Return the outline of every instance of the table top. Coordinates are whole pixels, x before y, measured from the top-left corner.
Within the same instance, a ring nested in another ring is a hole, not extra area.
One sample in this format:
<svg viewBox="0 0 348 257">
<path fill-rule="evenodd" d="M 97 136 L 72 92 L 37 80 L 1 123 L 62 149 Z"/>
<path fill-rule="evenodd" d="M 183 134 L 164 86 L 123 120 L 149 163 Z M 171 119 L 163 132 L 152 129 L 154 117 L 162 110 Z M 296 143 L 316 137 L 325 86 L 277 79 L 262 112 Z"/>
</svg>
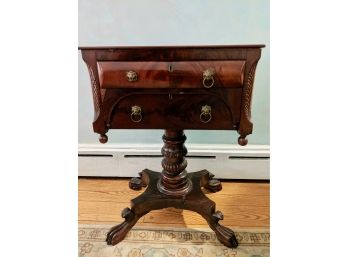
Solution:
<svg viewBox="0 0 348 257">
<path fill-rule="evenodd" d="M 253 45 L 174 45 L 162 46 L 164 45 L 158 46 L 79 46 L 78 49 L 81 50 L 97 50 L 116 49 L 136 49 L 134 48 L 141 49 L 152 49 L 183 48 L 263 48 L 266 46 L 263 44 L 257 44 Z"/>
</svg>

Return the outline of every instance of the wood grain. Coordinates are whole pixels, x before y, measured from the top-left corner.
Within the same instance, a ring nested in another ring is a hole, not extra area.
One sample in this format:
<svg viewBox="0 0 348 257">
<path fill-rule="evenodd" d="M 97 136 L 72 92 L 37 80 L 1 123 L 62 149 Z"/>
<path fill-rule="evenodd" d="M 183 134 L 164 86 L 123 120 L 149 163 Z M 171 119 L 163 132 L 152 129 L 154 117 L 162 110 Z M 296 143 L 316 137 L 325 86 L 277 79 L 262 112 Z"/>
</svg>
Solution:
<svg viewBox="0 0 348 257">
<path fill-rule="evenodd" d="M 110 62 L 111 61 L 106 62 L 98 61 L 98 67 L 100 84 L 101 88 L 168 88 L 170 87 L 168 66 L 170 64 L 166 62 L 116 62 L 118 61 Z M 137 73 L 137 80 L 131 82 L 127 80 L 126 73 L 129 71 L 133 71 Z"/>
<path fill-rule="evenodd" d="M 100 142 L 105 144 L 108 140 L 106 134 L 110 129 L 168 129 L 237 130 L 240 135 L 238 142 L 241 146 L 247 144 L 247 135 L 252 133 L 253 125 L 250 119 L 251 100 L 256 67 L 257 63 L 261 56 L 261 49 L 265 45 L 224 45 L 222 46 L 169 46 L 156 47 L 152 46 L 144 47 L 80 47 L 83 59 L 88 67 L 91 81 L 95 111 L 95 118 L 93 124 L 93 130 L 100 135 Z M 130 118 L 132 105 L 140 106 L 143 111 L 142 119 L 137 122 L 132 122 Z M 212 119 L 207 123 L 202 122 L 200 118 L 202 106 L 210 105 L 212 112 Z M 145 96 L 150 90 L 156 90 L 166 97 Z M 127 74 L 130 71 L 137 74 L 137 79 L 129 81 Z M 129 96 L 127 90 L 131 90 L 133 94 L 140 94 L 141 98 Z M 194 90 L 198 96 L 190 95 Z"/>
<path fill-rule="evenodd" d="M 214 87 L 242 87 L 244 75 L 245 61 L 237 60 L 232 61 L 209 61 L 153 62 L 143 61 L 145 62 L 128 62 L 108 61 L 106 62 L 100 61 L 96 64 L 98 65 L 99 79 L 101 88 L 187 88 L 203 88 L 202 79 L 202 75 L 205 70 L 210 69 L 214 70 Z M 129 82 L 125 74 L 129 71 L 133 71 L 137 73 L 137 80 Z"/>
<path fill-rule="evenodd" d="M 268 183 L 260 183 L 226 182 L 222 182 L 223 189 L 219 192 L 206 194 L 210 199 L 216 202 L 216 208 L 226 214 L 221 224 L 232 227 L 269 227 L 269 222 L 270 218 L 269 209 L 270 204 L 269 197 L 270 187 Z M 137 192 L 133 191 L 128 188 L 128 179 L 79 179 L 79 223 L 95 223 L 116 224 L 123 221 L 120 214 L 125 207 L 129 207 L 130 200 L 143 192 L 143 190 Z M 197 227 L 208 227 L 207 223 L 199 214 L 189 211 L 172 208 L 153 211 L 143 217 L 138 221 L 137 226 L 186 227 L 194 228 Z"/>
<path fill-rule="evenodd" d="M 237 226 L 267 226 L 269 222 L 269 202 L 260 199 L 259 195 L 246 195 L 239 193 L 231 197 L 228 193 L 216 198 L 218 209 L 215 202 L 205 196 L 201 187 L 216 192 L 221 190 L 221 182 L 212 179 L 212 174 L 205 170 L 187 174 L 186 169 L 187 163 L 184 158 L 187 152 L 184 146 L 185 137 L 183 129 L 204 129 L 237 130 L 240 135 L 238 142 L 241 146 L 247 144 L 246 136 L 252 133 L 252 124 L 250 120 L 250 106 L 256 65 L 261 56 L 261 45 L 252 47 L 248 46 L 228 47 L 163 48 L 99 48 L 82 48 L 82 57 L 89 68 L 95 107 L 95 118 L 93 124 L 94 131 L 100 135 L 99 142 L 106 143 L 108 139 L 106 133 L 111 129 L 165 129 L 162 166 L 162 173 L 146 170 L 141 172 L 141 182 L 131 184 L 132 189 L 138 184 L 147 185 L 147 190 L 138 197 L 130 200 L 130 209 L 119 198 L 110 199 L 122 191 L 110 194 L 101 189 L 95 194 L 86 193 L 80 194 L 79 221 L 118 221 L 116 215 L 121 209 L 124 222 L 111 228 L 107 235 L 107 244 L 115 245 L 124 239 L 128 231 L 140 220 L 144 223 L 171 224 L 186 225 L 186 220 L 193 225 L 208 225 L 214 231 L 219 241 L 229 248 L 238 247 L 238 241 L 233 231 L 218 222 L 224 219 L 222 211 L 228 215 L 224 221 L 226 225 Z M 173 207 L 190 211 L 178 211 L 168 207 Z M 97 198 L 86 200 L 82 198 L 92 196 Z M 213 93 L 216 89 L 220 93 Z"/>
<path fill-rule="evenodd" d="M 269 199 L 263 195 L 234 194 L 232 195 L 227 194 L 225 193 L 214 193 L 216 194 L 211 193 L 207 194 L 208 198 L 214 201 L 223 205 L 229 205 L 248 206 L 269 207 Z M 136 192 L 132 192 L 122 191 L 116 192 L 108 191 L 110 192 L 96 191 L 80 191 L 79 194 L 80 199 L 88 199 L 92 202 L 114 202 L 116 198 L 118 203 L 124 203 L 128 204 L 131 199 L 137 197 L 140 191 Z"/>
<path fill-rule="evenodd" d="M 110 109 L 110 118 L 107 122 L 112 129 L 117 128 L 128 129 L 126 128 L 143 129 L 148 129 L 155 128 L 168 129 L 175 128 L 176 130 L 185 129 L 235 129 L 239 120 L 241 89 L 227 90 L 225 96 L 215 95 L 210 92 L 200 93 L 195 92 L 175 93 L 169 97 L 169 92 L 152 94 L 150 93 L 132 93 L 125 96 L 117 101 L 117 92 L 111 91 L 106 94 L 109 99 L 113 94 L 115 99 L 109 102 L 115 103 Z M 202 122 L 200 116 L 202 112 L 202 107 L 206 105 L 210 106 L 212 118 L 208 123 Z M 142 118 L 139 123 L 131 120 L 131 111 L 133 105 L 140 106 Z M 225 100 L 231 98 L 238 99 L 240 101 L 232 102 Z M 228 103 L 233 104 L 233 109 L 230 108 Z"/>
<path fill-rule="evenodd" d="M 101 179 L 79 178 L 79 192 L 86 191 L 114 192 L 120 192 L 124 194 L 129 194 L 129 200 L 135 196 L 140 195 L 142 191 L 136 192 L 129 190 L 128 185 L 129 179 L 125 178 L 105 179 Z M 223 190 L 217 193 L 213 194 L 208 194 L 208 196 L 213 195 L 219 195 L 224 194 L 228 195 L 243 194 L 251 196 L 256 195 L 269 196 L 270 188 L 268 183 L 248 183 L 236 182 L 222 181 Z"/>
</svg>

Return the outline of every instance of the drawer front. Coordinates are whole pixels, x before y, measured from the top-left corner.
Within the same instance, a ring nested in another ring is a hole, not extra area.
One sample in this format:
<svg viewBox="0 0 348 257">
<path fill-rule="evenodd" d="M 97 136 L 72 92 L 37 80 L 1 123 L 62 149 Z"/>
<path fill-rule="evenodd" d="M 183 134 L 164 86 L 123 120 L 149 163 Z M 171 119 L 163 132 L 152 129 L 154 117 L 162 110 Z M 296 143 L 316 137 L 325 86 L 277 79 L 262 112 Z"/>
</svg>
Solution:
<svg viewBox="0 0 348 257">
<path fill-rule="evenodd" d="M 244 82 L 244 77 L 245 61 L 241 60 L 234 60 L 232 61 L 192 61 L 170 62 L 114 62 L 110 61 L 106 62 L 98 61 L 98 67 L 99 79 L 101 88 L 203 88 L 226 87 L 242 87 Z"/>
<path fill-rule="evenodd" d="M 101 88 L 169 88 L 169 74 L 167 70 L 168 64 L 165 62 L 98 62 L 98 69 L 100 84 Z M 136 74 L 132 78 L 132 72 Z"/>
<path fill-rule="evenodd" d="M 245 61 L 235 61 L 208 61 L 186 62 L 173 62 L 173 71 L 171 76 L 172 86 L 178 88 L 203 88 L 226 87 L 242 87 L 244 80 L 244 75 Z"/>
<path fill-rule="evenodd" d="M 137 129 L 206 129 L 236 129 L 239 121 L 239 111 L 241 90 L 237 90 L 231 95 L 231 99 L 237 100 L 232 104 L 227 102 L 219 96 L 210 94 L 161 94 L 131 94 L 114 103 L 113 106 L 108 107 L 109 113 L 106 123 L 110 124 L 110 128 L 117 128 L 124 129 L 128 128 Z"/>
</svg>

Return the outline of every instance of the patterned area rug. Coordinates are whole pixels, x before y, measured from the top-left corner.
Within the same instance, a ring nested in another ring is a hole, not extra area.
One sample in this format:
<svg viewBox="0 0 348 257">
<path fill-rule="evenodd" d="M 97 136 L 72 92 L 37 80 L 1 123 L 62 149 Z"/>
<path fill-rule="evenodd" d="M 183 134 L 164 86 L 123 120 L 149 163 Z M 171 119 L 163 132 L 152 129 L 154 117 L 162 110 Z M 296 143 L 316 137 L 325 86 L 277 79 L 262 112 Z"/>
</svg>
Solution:
<svg viewBox="0 0 348 257">
<path fill-rule="evenodd" d="M 245 229 L 241 230 L 235 230 L 236 235 L 239 245 L 237 249 L 230 249 L 222 245 L 217 239 L 213 231 L 206 229 L 184 229 L 146 228 L 136 227 L 131 230 L 123 241 L 115 246 L 108 246 L 105 241 L 106 235 L 111 225 L 79 225 L 79 257 L 269 257 L 270 234 L 268 230 L 249 230 Z"/>
</svg>

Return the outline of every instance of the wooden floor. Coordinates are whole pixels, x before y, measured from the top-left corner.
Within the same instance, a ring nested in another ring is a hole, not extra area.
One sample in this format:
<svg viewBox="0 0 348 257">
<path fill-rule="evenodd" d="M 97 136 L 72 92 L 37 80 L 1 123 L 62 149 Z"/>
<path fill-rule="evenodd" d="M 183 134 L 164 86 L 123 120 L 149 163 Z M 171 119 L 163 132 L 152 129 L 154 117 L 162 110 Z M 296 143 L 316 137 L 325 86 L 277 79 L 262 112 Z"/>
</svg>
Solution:
<svg viewBox="0 0 348 257">
<path fill-rule="evenodd" d="M 220 221 L 221 224 L 234 228 L 240 227 L 244 228 L 263 227 L 269 227 L 270 214 L 269 209 L 270 203 L 269 199 L 270 187 L 269 183 L 233 182 L 225 181 L 222 183 L 223 189 L 219 192 L 206 194 L 209 198 L 216 202 L 216 209 L 221 211 L 224 215 L 224 220 Z M 120 214 L 125 207 L 129 207 L 130 200 L 140 194 L 143 191 L 133 191 L 128 188 L 128 179 L 103 179 L 79 178 L 79 224 L 111 224 L 115 225 L 123 221 Z M 190 227 L 208 227 L 207 223 L 200 215 L 190 211 L 169 208 L 160 210 L 153 211 L 144 216 L 138 221 L 137 226 Z"/>
</svg>

